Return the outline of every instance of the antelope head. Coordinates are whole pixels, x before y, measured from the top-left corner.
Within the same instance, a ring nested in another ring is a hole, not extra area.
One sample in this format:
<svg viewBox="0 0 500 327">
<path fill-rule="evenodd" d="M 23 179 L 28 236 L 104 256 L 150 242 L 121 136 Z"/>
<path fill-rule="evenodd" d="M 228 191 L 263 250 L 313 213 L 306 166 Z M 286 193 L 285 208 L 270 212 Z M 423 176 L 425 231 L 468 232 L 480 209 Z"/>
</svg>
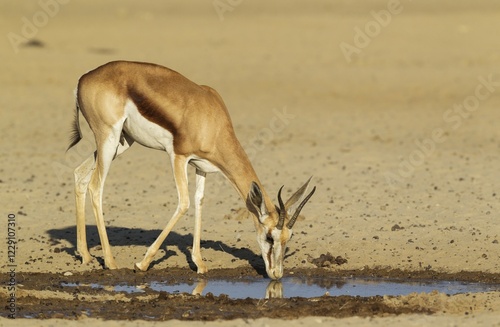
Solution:
<svg viewBox="0 0 500 327">
<path fill-rule="evenodd" d="M 272 211 L 266 207 L 266 204 L 261 190 L 257 183 L 253 182 L 251 189 L 248 195 L 249 208 L 256 210 L 251 210 L 257 217 L 256 227 L 257 233 L 257 240 L 260 247 L 268 276 L 272 279 L 280 279 L 283 275 L 283 264 L 286 246 L 292 235 L 292 229 L 303 207 L 315 192 L 316 187 L 302 200 L 298 206 L 295 206 L 303 196 L 306 190 L 311 178 L 285 202 L 281 199 L 281 193 L 283 186 L 279 189 L 278 196 L 278 205 Z"/>
</svg>

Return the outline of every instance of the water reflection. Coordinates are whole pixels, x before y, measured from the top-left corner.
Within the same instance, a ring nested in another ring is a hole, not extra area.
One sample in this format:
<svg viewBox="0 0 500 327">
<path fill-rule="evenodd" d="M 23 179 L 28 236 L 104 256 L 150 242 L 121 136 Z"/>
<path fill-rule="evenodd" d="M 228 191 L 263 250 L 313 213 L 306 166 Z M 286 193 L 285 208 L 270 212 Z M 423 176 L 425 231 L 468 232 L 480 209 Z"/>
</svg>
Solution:
<svg viewBox="0 0 500 327">
<path fill-rule="evenodd" d="M 200 279 L 179 284 L 166 281 L 152 281 L 146 284 L 136 285 L 121 284 L 112 286 L 95 283 L 88 284 L 78 283 L 61 283 L 62 287 L 72 287 L 100 289 L 110 292 L 140 293 L 149 291 L 158 292 L 167 292 L 172 294 L 189 293 L 196 295 L 204 295 L 211 293 L 216 296 L 224 294 L 234 299 L 254 298 L 261 299 L 300 297 L 316 297 L 325 295 L 337 296 L 342 295 L 361 296 L 365 297 L 379 295 L 406 295 L 414 292 L 423 293 L 428 293 L 436 290 L 442 293 L 449 294 L 496 291 L 500 291 L 500 284 L 465 283 L 456 281 L 429 281 L 345 278 L 323 277 L 319 278 L 318 277 L 286 277 L 278 281 L 259 278 L 247 278 L 224 280 L 216 280 Z"/>
<path fill-rule="evenodd" d="M 447 294 L 452 294 L 472 292 L 483 292 L 499 290 L 500 285 L 488 285 L 476 283 L 466 283 L 454 281 L 411 281 L 372 279 L 355 279 L 291 277 L 286 277 L 279 281 L 263 279 L 219 280 L 210 280 L 200 279 L 195 285 L 191 284 L 191 294 L 205 295 L 209 292 L 215 295 L 225 294 L 232 298 L 265 298 L 316 297 L 326 295 L 337 296 L 341 295 L 362 296 L 391 295 L 406 295 L 414 292 L 421 293 L 429 293 L 435 290 Z M 170 292 L 174 289 L 178 289 L 178 292 L 190 292 L 182 289 L 182 285 L 168 286 L 164 284 L 160 288 L 150 285 L 154 290 L 161 290 Z"/>
<path fill-rule="evenodd" d="M 214 280 L 210 281 L 204 279 L 199 279 L 191 293 L 193 295 L 203 295 L 205 290 L 209 284 L 214 284 L 215 293 L 213 290 L 208 292 L 220 294 L 226 294 L 231 297 L 235 297 L 235 291 L 240 290 L 241 294 L 236 294 L 236 297 L 241 298 L 249 297 L 270 299 L 273 298 L 284 298 L 285 283 L 290 293 L 288 297 L 293 296 L 310 297 L 328 294 L 328 290 L 334 289 L 341 289 L 347 282 L 337 279 L 325 279 L 319 280 L 315 278 L 299 278 L 289 277 L 282 280 L 253 279 L 249 280 L 227 281 Z M 255 294 L 256 290 L 264 288 L 262 287 L 267 284 L 264 294 Z M 244 296 L 247 291 L 248 296 Z"/>
<path fill-rule="evenodd" d="M 264 296 L 266 299 L 275 298 L 283 298 L 283 282 L 276 280 L 271 280 L 266 287 Z M 199 279 L 191 293 L 193 295 L 202 295 L 209 282 L 208 280 L 204 279 Z M 223 295 L 223 291 L 221 289 L 222 293 Z"/>
<path fill-rule="evenodd" d="M 277 280 L 274 280 L 270 281 L 266 289 L 265 297 L 266 299 L 273 298 L 283 298 L 283 284 L 281 281 Z"/>
</svg>

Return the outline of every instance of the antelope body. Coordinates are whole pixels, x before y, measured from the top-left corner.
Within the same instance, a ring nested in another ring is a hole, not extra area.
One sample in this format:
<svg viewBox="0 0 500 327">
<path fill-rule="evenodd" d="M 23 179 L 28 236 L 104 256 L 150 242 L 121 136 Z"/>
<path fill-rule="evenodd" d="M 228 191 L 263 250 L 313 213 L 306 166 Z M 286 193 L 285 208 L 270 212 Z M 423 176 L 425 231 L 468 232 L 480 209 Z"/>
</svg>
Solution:
<svg viewBox="0 0 500 327">
<path fill-rule="evenodd" d="M 105 64 L 81 76 L 76 91 L 76 114 L 73 126 L 73 136 L 68 150 L 79 142 L 82 137 L 79 122 L 79 111 L 87 121 L 95 137 L 96 151 L 74 170 L 75 181 L 77 248 L 84 264 L 92 259 L 87 247 L 85 227 L 85 201 L 87 190 L 90 196 L 104 255 L 105 266 L 111 269 L 117 268 L 110 247 L 104 223 L 102 208 L 102 198 L 104 183 L 112 161 L 136 142 L 150 148 L 166 151 L 169 155 L 178 195 L 178 205 L 173 215 L 159 236 L 148 249 L 142 261 L 135 264 L 136 269 L 147 270 L 155 254 L 180 217 L 185 213 L 190 205 L 187 172 L 188 163 L 196 168 L 195 225 L 193 236 L 192 259 L 199 273 L 205 273 L 207 269 L 200 252 L 201 212 L 207 173 L 220 172 L 230 181 L 253 214 L 258 240 L 267 273 L 271 279 L 280 279 L 283 274 L 283 262 L 286 245 L 292 234 L 292 228 L 301 209 L 314 192 L 315 188 L 296 206 L 304 194 L 310 179 L 284 204 L 281 198 L 281 188 L 278 194 L 279 207 L 275 206 L 263 188 L 244 150 L 235 135 L 229 114 L 220 95 L 212 88 L 194 83 L 177 72 L 156 64 L 120 61 Z"/>
</svg>

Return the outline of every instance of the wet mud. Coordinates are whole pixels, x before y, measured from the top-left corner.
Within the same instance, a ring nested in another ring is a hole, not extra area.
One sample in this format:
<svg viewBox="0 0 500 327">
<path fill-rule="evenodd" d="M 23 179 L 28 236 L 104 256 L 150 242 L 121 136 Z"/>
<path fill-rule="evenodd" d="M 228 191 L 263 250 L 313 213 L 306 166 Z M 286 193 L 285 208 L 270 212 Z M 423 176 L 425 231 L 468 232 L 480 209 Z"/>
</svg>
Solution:
<svg viewBox="0 0 500 327">
<path fill-rule="evenodd" d="M 167 270 L 153 269 L 147 272 L 136 272 L 130 269 L 108 270 L 96 270 L 83 273 L 52 274 L 46 273 L 18 273 L 17 278 L 17 318 L 53 318 L 76 319 L 88 317 L 117 320 L 141 319 L 146 320 L 227 320 L 239 318 L 270 318 L 291 319 L 309 316 L 347 317 L 354 316 L 366 317 L 418 313 L 433 314 L 440 308 L 406 301 L 398 301 L 398 297 L 388 296 L 332 296 L 327 294 L 323 296 L 310 298 L 300 297 L 280 298 L 280 288 L 270 281 L 268 288 L 261 298 L 233 299 L 223 294 L 217 296 L 209 292 L 202 295 L 194 295 L 187 293 L 170 293 L 162 291 L 156 291 L 144 286 L 156 281 L 175 284 L 180 283 L 193 284 L 193 294 L 200 285 L 200 277 L 193 270 L 176 268 Z M 412 272 L 388 269 L 369 269 L 353 271 L 318 268 L 319 269 L 294 269 L 286 272 L 286 276 L 298 276 L 315 280 L 332 280 L 321 277 L 335 277 L 342 278 L 359 277 L 406 280 L 434 280 L 459 281 L 500 285 L 500 274 L 490 274 L 478 272 L 465 272 L 451 274 L 428 271 Z M 203 278 L 207 280 L 221 279 L 234 280 L 249 278 L 265 278 L 252 268 L 211 270 Z M 140 292 L 114 288 L 116 285 L 134 285 Z M 6 294 L 2 293 L 0 301 L 7 302 Z M 391 305 L 388 299 L 393 298 L 399 305 Z"/>
</svg>

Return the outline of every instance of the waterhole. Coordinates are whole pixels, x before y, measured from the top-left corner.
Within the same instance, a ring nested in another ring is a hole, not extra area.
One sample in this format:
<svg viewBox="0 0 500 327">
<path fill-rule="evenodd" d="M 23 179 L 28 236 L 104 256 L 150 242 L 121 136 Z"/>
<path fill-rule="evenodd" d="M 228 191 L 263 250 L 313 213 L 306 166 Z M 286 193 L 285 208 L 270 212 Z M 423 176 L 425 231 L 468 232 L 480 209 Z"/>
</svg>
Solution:
<svg viewBox="0 0 500 327">
<path fill-rule="evenodd" d="M 122 292 L 127 293 L 166 292 L 172 294 L 186 293 L 196 295 L 206 295 L 210 293 L 215 296 L 226 295 L 230 298 L 235 299 L 253 298 L 257 299 L 266 298 L 285 298 L 298 297 L 307 298 L 323 296 L 336 296 L 345 295 L 366 297 L 380 295 L 390 295 L 395 296 L 413 293 L 429 293 L 435 291 L 451 295 L 461 293 L 472 293 L 494 291 L 500 291 L 500 285 L 454 281 L 414 280 L 364 278 L 333 278 L 287 277 L 277 281 L 270 281 L 269 279 L 255 278 L 231 279 L 226 280 L 216 279 L 211 280 L 203 279 L 194 280 L 184 283 L 164 281 L 152 281 L 148 283 L 136 285 L 124 284 L 119 284 L 111 286 L 95 283 L 87 284 L 62 282 L 61 286 L 68 291 L 73 288 L 88 288 L 116 293 Z"/>
</svg>

